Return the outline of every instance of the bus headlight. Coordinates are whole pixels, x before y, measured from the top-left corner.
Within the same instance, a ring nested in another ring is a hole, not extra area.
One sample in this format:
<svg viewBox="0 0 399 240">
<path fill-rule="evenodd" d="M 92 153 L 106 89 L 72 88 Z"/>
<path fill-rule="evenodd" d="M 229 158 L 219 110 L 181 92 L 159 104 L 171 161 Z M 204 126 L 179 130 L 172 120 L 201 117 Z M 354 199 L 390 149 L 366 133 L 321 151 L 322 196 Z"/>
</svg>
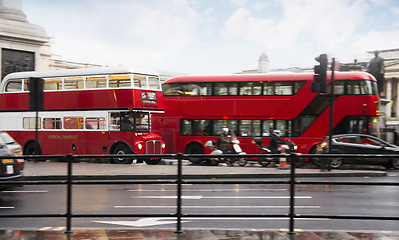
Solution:
<svg viewBox="0 0 399 240">
<path fill-rule="evenodd" d="M 139 150 L 142 150 L 143 147 L 141 143 L 140 144 L 139 142 L 137 146 Z"/>
<path fill-rule="evenodd" d="M 166 148 L 166 144 L 164 143 L 162 143 L 162 149 L 165 149 Z"/>
</svg>

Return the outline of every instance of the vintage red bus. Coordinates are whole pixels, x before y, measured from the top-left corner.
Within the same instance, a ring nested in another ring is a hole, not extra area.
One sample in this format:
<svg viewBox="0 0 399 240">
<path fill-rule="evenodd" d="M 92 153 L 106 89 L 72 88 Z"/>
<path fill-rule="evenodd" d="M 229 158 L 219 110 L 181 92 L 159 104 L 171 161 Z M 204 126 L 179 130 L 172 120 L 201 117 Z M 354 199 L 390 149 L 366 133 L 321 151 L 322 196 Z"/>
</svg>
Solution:
<svg viewBox="0 0 399 240">
<path fill-rule="evenodd" d="M 11 73 L 4 78 L 0 86 L 0 109 L 2 117 L 0 121 L 0 129 L 5 130 L 18 142 L 23 146 L 23 155 L 54 155 L 71 153 L 76 154 L 161 154 L 165 152 L 165 144 L 159 135 L 151 132 L 150 120 L 151 114 L 164 112 L 164 106 L 159 76 L 155 71 L 147 70 L 131 69 L 127 67 L 105 67 L 97 68 Z M 44 98 L 43 109 L 38 116 L 38 134 L 36 142 L 36 112 L 29 109 L 29 80 L 43 79 Z M 133 160 L 121 157 L 110 160 L 115 163 L 127 163 Z M 146 164 L 157 164 L 160 159 L 147 159 Z"/>
<path fill-rule="evenodd" d="M 250 75 L 204 76 L 183 76 L 170 79 L 162 84 L 165 108 L 165 114 L 157 114 L 152 119 L 153 131 L 161 135 L 166 142 L 166 153 L 210 153 L 204 147 L 204 143 L 209 140 L 217 140 L 224 125 L 234 131 L 239 140 L 244 151 L 250 154 L 256 154 L 259 148 L 250 141 L 255 137 L 262 137 L 266 146 L 270 140 L 270 130 L 279 129 L 282 133 L 282 137 L 289 138 L 298 145 L 298 153 L 312 153 L 315 145 L 329 133 L 329 118 L 330 94 L 311 93 L 311 85 L 313 81 L 313 73 L 278 74 Z M 380 99 L 377 92 L 376 81 L 371 75 L 363 72 L 335 72 L 335 79 L 334 134 L 355 132 L 368 133 L 373 132 L 373 124 L 377 118 Z M 331 72 L 327 77 L 331 79 Z"/>
</svg>

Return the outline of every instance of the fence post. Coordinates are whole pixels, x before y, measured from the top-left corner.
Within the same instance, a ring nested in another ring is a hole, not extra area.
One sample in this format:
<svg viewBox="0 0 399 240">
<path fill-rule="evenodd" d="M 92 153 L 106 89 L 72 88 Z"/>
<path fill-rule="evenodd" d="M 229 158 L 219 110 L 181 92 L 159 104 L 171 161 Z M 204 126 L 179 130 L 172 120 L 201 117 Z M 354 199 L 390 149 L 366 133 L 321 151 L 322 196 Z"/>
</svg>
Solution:
<svg viewBox="0 0 399 240">
<path fill-rule="evenodd" d="M 68 234 L 70 234 L 74 232 L 71 230 L 72 212 L 72 169 L 73 155 L 71 154 L 66 155 L 66 157 L 68 163 L 67 172 L 67 209 L 66 215 L 67 219 L 66 220 L 66 229 L 65 233 Z"/>
<path fill-rule="evenodd" d="M 182 153 L 178 153 L 177 156 L 178 161 L 177 176 L 177 214 L 176 212 L 177 218 L 176 229 L 175 233 L 178 234 L 179 234 L 183 233 L 181 229 L 181 225 L 182 205 L 182 165 L 183 155 Z"/>
<path fill-rule="evenodd" d="M 291 151 L 290 155 L 291 161 L 290 181 L 290 201 L 289 220 L 289 230 L 288 234 L 293 235 L 295 235 L 296 234 L 294 230 L 295 220 L 294 215 L 295 217 L 295 173 L 296 163 L 298 159 L 298 158 L 295 152 L 293 154 Z"/>
</svg>

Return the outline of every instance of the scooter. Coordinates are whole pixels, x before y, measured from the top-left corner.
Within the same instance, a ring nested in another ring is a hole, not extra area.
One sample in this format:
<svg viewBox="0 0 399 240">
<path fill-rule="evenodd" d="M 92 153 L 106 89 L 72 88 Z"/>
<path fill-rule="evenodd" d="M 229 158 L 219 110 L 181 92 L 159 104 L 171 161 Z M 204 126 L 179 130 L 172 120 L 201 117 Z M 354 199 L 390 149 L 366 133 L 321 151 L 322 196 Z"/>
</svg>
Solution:
<svg viewBox="0 0 399 240">
<path fill-rule="evenodd" d="M 259 148 L 259 150 L 257 154 L 270 154 L 272 153 L 270 149 L 267 147 L 263 145 L 263 139 L 259 137 L 252 139 L 252 143 L 256 144 Z M 271 163 L 273 162 L 273 158 L 272 157 L 268 157 L 264 156 L 266 157 L 259 157 L 258 160 L 259 165 L 263 166 L 261 167 L 266 167 Z"/>
<path fill-rule="evenodd" d="M 242 151 L 241 147 L 239 145 L 239 141 L 236 139 L 231 141 L 232 146 L 233 147 L 228 149 L 228 150 L 224 152 L 216 147 L 216 141 L 214 140 L 210 140 L 205 143 L 205 147 L 209 149 L 213 150 L 211 154 L 212 155 L 234 154 L 242 155 L 246 155 L 246 153 Z M 220 163 L 225 163 L 229 166 L 233 166 L 235 161 L 236 162 L 237 162 L 239 166 L 245 166 L 247 163 L 247 158 L 243 156 L 241 157 L 213 157 L 209 160 L 215 165 L 217 165 Z"/>
</svg>

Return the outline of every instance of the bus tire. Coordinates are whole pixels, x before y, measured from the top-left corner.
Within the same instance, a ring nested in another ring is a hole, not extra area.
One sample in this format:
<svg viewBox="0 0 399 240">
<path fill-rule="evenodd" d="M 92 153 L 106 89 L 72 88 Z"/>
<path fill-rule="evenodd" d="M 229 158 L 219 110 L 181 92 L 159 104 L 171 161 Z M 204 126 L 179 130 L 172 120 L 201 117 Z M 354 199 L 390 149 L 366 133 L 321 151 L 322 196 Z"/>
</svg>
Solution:
<svg viewBox="0 0 399 240">
<path fill-rule="evenodd" d="M 198 143 L 190 143 L 186 148 L 185 154 L 204 154 L 204 150 L 202 146 Z M 203 162 L 205 160 L 202 158 L 190 158 L 189 161 L 193 164 L 197 165 Z"/>
<path fill-rule="evenodd" d="M 41 155 L 42 153 L 42 151 L 39 143 L 35 142 L 28 142 L 24 147 L 23 151 L 23 155 Z M 45 161 L 44 159 L 40 158 L 30 158 L 26 160 L 39 161 Z"/>
<path fill-rule="evenodd" d="M 124 144 L 117 144 L 113 150 L 113 154 L 119 155 L 132 154 L 132 152 L 130 148 Z M 120 157 L 118 158 L 112 158 L 111 161 L 112 163 L 117 164 L 127 164 L 132 162 L 132 159 Z"/>
</svg>

